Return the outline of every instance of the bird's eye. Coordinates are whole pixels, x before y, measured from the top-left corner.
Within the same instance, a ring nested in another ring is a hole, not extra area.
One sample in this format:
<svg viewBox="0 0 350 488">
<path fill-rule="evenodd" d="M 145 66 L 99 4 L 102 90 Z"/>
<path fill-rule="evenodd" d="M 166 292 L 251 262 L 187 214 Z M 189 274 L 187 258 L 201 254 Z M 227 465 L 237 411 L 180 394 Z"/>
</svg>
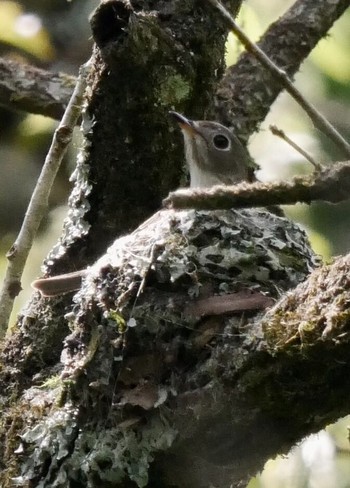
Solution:
<svg viewBox="0 0 350 488">
<path fill-rule="evenodd" d="M 213 137 L 213 141 L 214 145 L 217 149 L 223 150 L 227 150 L 229 148 L 230 144 L 228 137 L 222 134 L 218 134 Z"/>
</svg>

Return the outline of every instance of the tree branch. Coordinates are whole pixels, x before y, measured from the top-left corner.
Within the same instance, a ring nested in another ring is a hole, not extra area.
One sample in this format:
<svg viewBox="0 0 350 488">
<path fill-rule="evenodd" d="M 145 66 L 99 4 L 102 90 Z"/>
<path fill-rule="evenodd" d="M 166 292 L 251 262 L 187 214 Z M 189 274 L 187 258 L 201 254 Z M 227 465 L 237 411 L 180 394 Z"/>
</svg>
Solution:
<svg viewBox="0 0 350 488">
<path fill-rule="evenodd" d="M 21 228 L 15 241 L 6 255 L 8 262 L 0 296 L 0 337 L 5 336 L 14 300 L 21 290 L 21 279 L 24 267 L 38 229 L 47 209 L 49 195 L 57 173 L 67 148 L 72 138 L 74 128 L 80 115 L 88 72 L 91 65 L 91 60 L 81 67 L 79 76 L 74 90 L 63 117 L 54 134 L 53 139 L 37 182 L 32 194 Z"/>
<path fill-rule="evenodd" d="M 291 79 L 297 71 L 301 64 L 310 53 L 320 39 L 325 37 L 330 28 L 349 6 L 348 0 L 322 0 L 297 0 L 281 18 L 270 26 L 257 45 L 279 68 L 287 73 Z M 227 126 L 232 126 L 237 134 L 244 140 L 257 130 L 260 123 L 264 120 L 274 101 L 283 88 L 279 82 L 252 54 L 245 52 L 240 57 L 237 63 L 228 69 L 218 88 L 216 96 L 216 104 L 218 119 Z"/>
<path fill-rule="evenodd" d="M 335 145 L 341 149 L 345 155 L 350 156 L 350 145 L 323 115 L 309 102 L 305 98 L 299 90 L 295 87 L 285 71 L 277 66 L 258 46 L 251 42 L 240 27 L 236 23 L 228 11 L 218 0 L 208 0 L 213 6 L 217 8 L 228 23 L 236 36 L 245 47 L 270 73 L 280 84 L 297 102 L 309 116 L 313 122 L 315 126 L 331 139 Z"/>
<path fill-rule="evenodd" d="M 293 443 L 348 410 L 348 290 L 349 262 L 345 260 L 310 277 L 310 283 L 320 275 L 327 286 L 314 308 L 317 319 L 311 321 L 316 345 L 300 339 L 307 337 L 308 323 L 299 328 L 302 313 L 295 287 L 318 264 L 302 231 L 288 220 L 263 211 L 187 212 L 162 211 L 131 235 L 124 235 L 153 211 L 170 188 L 177 187 L 182 170 L 183 143 L 175 144 L 173 128 L 167 125 L 165 114 L 170 106 L 198 118 L 213 111 L 212 92 L 223 69 L 225 30 L 218 16 L 196 1 L 179 2 L 111 0 L 102 2 L 90 21 L 96 46 L 86 105 L 92 123 L 85 127 L 85 145 L 78 161 L 68 221 L 59 251 L 50 255 L 50 272 L 72 269 L 94 259 L 116 235 L 124 234 L 92 268 L 67 315 L 67 301 L 34 298 L 19 320 L 17 329 L 3 346 L 0 388 L 4 422 L 0 427 L 0 458 L 6 470 L 0 471 L 0 484 L 6 488 L 13 482 L 65 487 L 67 480 L 86 485 L 124 487 L 129 485 L 191 488 L 239 486 L 273 454 L 286 451 Z M 286 316 L 278 315 L 281 293 L 292 297 Z M 277 312 L 262 322 L 263 306 L 277 299 Z M 254 100 L 255 70 L 252 66 L 241 96 L 251 89 Z M 292 40 L 289 57 L 294 61 L 297 34 L 293 31 Z M 332 328 L 323 337 L 326 306 Z M 312 286 L 302 296 L 312 310 Z M 246 111 L 258 121 L 262 112 L 255 106 Z M 333 15 L 330 4 L 325 11 L 325 23 Z M 322 322 L 318 322 L 318 306 L 322 307 Z"/>
<path fill-rule="evenodd" d="M 274 125 L 270 125 L 269 128 L 272 134 L 282 139 L 283 140 L 292 147 L 308 161 L 313 165 L 315 171 L 320 172 L 323 168 L 322 164 L 319 163 L 315 161 L 315 159 L 292 140 L 285 134 L 285 132 Z"/>
<path fill-rule="evenodd" d="M 57 119 L 61 118 L 72 94 L 76 81 L 76 77 L 61 73 L 56 74 L 39 69 L 32 66 L 6 59 L 0 59 L 0 105 L 10 110 L 19 110 L 31 113 L 39 114 Z"/>
<path fill-rule="evenodd" d="M 243 183 L 232 186 L 216 186 L 209 189 L 181 189 L 171 193 L 163 202 L 165 206 L 177 209 L 191 208 L 204 210 L 215 209 L 243 208 L 264 207 L 274 205 L 292 205 L 296 203 L 305 203 L 309 204 L 314 201 L 323 201 L 331 203 L 337 203 L 349 199 L 350 191 L 350 162 L 340 162 L 314 173 L 308 177 L 294 177 L 291 182 L 265 183 L 259 182 L 251 183 Z"/>
<path fill-rule="evenodd" d="M 32 388 L 23 395 L 32 400 L 21 405 L 21 422 L 28 425 L 19 448 L 24 462 L 18 468 L 23 482 L 34 480 L 48 486 L 55 480 L 78 479 L 87 485 L 100 486 L 112 479 L 116 488 L 128 485 L 197 488 L 240 486 L 273 455 L 286 452 L 302 437 L 318 430 L 348 411 L 350 379 L 348 372 L 350 276 L 350 257 L 340 258 L 331 265 L 314 271 L 304 283 L 294 288 L 316 266 L 316 259 L 309 247 L 305 234 L 292 222 L 266 212 L 253 211 L 181 212 L 163 211 L 131 234 L 117 240 L 104 256 L 90 269 L 83 287 L 76 297 L 70 333 L 65 339 L 61 357 L 63 364 L 60 377 L 46 382 L 41 389 Z M 252 297 L 260 295 L 278 303 L 263 316 L 254 299 L 250 309 L 245 304 L 241 313 L 242 290 Z M 6 362 L 12 351 L 10 344 L 4 350 L 0 386 L 12 369 Z M 183 311 L 203 305 L 204 299 L 216 309 L 203 311 L 201 318 Z M 13 445 L 16 428 L 3 432 L 4 445 Z M 44 406 L 34 421 L 31 404 Z M 15 454 L 8 450 L 6 460 L 13 470 Z M 227 299 L 221 314 L 217 307 L 222 297 Z M 53 373 L 49 367 L 41 372 L 42 379 Z M 234 308 L 236 290 L 240 290 L 238 306 Z M 44 463 L 50 458 L 50 470 L 44 469 Z M 6 413 L 6 418 L 16 416 L 14 411 Z"/>
</svg>

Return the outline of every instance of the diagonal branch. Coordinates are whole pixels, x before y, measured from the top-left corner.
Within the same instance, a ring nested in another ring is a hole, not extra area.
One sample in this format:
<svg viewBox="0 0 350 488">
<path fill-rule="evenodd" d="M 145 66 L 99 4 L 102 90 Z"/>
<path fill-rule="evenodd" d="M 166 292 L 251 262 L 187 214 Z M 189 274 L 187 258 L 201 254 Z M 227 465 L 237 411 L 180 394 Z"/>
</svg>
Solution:
<svg viewBox="0 0 350 488">
<path fill-rule="evenodd" d="M 301 64 L 307 57 L 321 38 L 325 37 L 328 31 L 336 20 L 340 17 L 349 6 L 349 0 L 298 0 L 280 19 L 271 25 L 258 43 L 259 48 L 282 70 L 283 70 L 292 78 L 299 69 Z M 240 57 L 237 63 L 228 69 L 217 90 L 216 99 L 218 118 L 226 125 L 232 125 L 241 138 L 246 140 L 252 133 L 256 131 L 260 123 L 264 120 L 274 101 L 283 89 L 279 82 L 252 54 L 245 52 Z"/>
<path fill-rule="evenodd" d="M 285 71 L 277 66 L 258 46 L 251 42 L 240 27 L 236 23 L 232 16 L 218 0 L 208 0 L 212 5 L 217 8 L 228 23 L 236 36 L 249 52 L 255 56 L 260 62 L 279 82 L 281 86 L 287 91 L 309 116 L 316 127 L 329 137 L 333 142 L 337 146 L 348 156 L 350 156 L 350 145 L 323 115 L 309 102 L 305 98 L 299 90 L 295 87 Z"/>
<path fill-rule="evenodd" d="M 47 208 L 49 194 L 64 155 L 71 140 L 74 128 L 81 112 L 87 77 L 92 61 L 88 61 L 81 69 L 75 88 L 63 117 L 54 134 L 53 139 L 37 182 L 32 195 L 17 238 L 6 255 L 8 262 L 4 280 L 0 295 L 0 336 L 3 336 L 6 332 L 14 300 L 21 289 L 21 279 L 24 267 L 38 229 Z"/>
</svg>

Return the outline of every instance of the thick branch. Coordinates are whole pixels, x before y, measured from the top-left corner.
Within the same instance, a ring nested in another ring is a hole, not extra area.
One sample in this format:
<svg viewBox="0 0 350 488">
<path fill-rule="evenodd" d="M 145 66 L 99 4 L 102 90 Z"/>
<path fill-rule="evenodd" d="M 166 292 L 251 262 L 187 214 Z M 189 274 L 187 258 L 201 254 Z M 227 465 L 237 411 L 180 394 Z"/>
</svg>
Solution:
<svg viewBox="0 0 350 488">
<path fill-rule="evenodd" d="M 51 486 L 54 480 L 78 479 L 87 485 L 100 486 L 113 479 L 115 488 L 128 486 L 129 481 L 141 486 L 196 488 L 240 486 L 273 455 L 286 452 L 298 440 L 347 412 L 350 407 L 348 392 L 350 386 L 348 350 L 349 344 L 350 257 L 341 258 L 332 265 L 314 271 L 302 285 L 295 287 L 317 263 L 304 234 L 294 223 L 269 213 L 254 211 L 180 212 L 162 211 L 131 234 L 116 241 L 106 254 L 90 269 L 83 287 L 76 297 L 71 334 L 66 337 L 61 357 L 64 364 L 60 379 L 53 379 L 43 388 L 26 391 L 20 410 L 21 422 L 33 419 L 22 438 L 21 452 L 24 463 L 17 468 L 24 480 Z M 10 342 L 4 350 L 0 382 L 5 380 L 11 369 L 12 348 Z M 3 430 L 4 445 L 13 445 L 17 430 Z M 8 448 L 4 459 L 14 470 L 16 455 Z M 260 309 L 289 290 L 264 316 Z M 30 403 L 44 405 L 34 421 Z M 17 407 L 6 412 L 6 418 L 16 419 Z M 50 471 L 42 464 L 50 458 Z M 49 367 L 42 375 L 52 374 Z"/>
<path fill-rule="evenodd" d="M 22 63 L 0 58 L 0 105 L 11 110 L 17 110 L 44 115 L 57 119 L 61 118 L 72 94 L 76 81 L 75 77 L 60 73 L 51 73 Z"/>
<path fill-rule="evenodd" d="M 174 133 L 174 127 L 168 117 L 168 110 L 172 107 L 200 118 L 205 110 L 210 110 L 213 103 L 211 94 L 224 69 L 224 49 L 227 30 L 218 13 L 214 14 L 211 9 L 204 9 L 200 2 L 192 0 L 185 3 L 156 1 L 132 2 L 125 0 L 109 0 L 100 4 L 90 19 L 94 42 L 94 66 L 89 81 L 90 90 L 86 102 L 86 113 L 90 118 L 84 128 L 86 139 L 74 176 L 76 184 L 69 201 L 70 209 L 59 248 L 54 249 L 48 259 L 51 273 L 74 270 L 94 261 L 117 236 L 133 229 L 146 218 L 160 208 L 162 200 L 172 188 L 178 187 L 182 174 L 183 149 L 180 133 Z M 231 0 L 226 3 L 236 12 L 241 0 Z M 187 22 L 190 17 L 193 26 L 188 30 Z"/>
<path fill-rule="evenodd" d="M 317 349 L 319 347 L 329 347 L 339 341 L 341 349 L 350 338 L 349 332 L 350 318 L 349 302 L 350 294 L 350 254 L 335 260 L 331 265 L 325 266 L 313 272 L 307 280 L 285 296 L 266 314 L 261 323 L 270 347 L 276 352 L 292 346 L 308 347 Z"/>
</svg>

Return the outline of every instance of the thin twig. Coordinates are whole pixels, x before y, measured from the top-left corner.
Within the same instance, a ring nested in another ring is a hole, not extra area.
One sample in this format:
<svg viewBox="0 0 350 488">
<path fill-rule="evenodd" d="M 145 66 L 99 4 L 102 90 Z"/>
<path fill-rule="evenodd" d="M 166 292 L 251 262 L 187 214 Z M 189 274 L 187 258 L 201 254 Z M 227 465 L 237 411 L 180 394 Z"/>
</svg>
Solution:
<svg viewBox="0 0 350 488">
<path fill-rule="evenodd" d="M 54 134 L 52 142 L 26 212 L 21 228 L 16 240 L 7 254 L 8 264 L 2 290 L 0 296 L 0 335 L 3 336 L 6 332 L 15 297 L 17 296 L 21 289 L 21 279 L 24 267 L 35 236 L 48 205 L 48 200 L 51 188 L 60 165 L 68 145 L 72 138 L 73 131 L 81 111 L 86 84 L 86 80 L 91 64 L 91 59 L 86 64 L 81 67 L 78 79 L 74 91 L 61 121 Z"/>
<path fill-rule="evenodd" d="M 296 177 L 290 182 L 267 183 L 257 182 L 249 184 L 245 182 L 232 186 L 216 186 L 206 189 L 181 189 L 171 193 L 163 202 L 165 206 L 177 209 L 190 208 L 204 210 L 263 207 L 278 205 L 290 205 L 298 202 L 310 204 L 311 202 L 319 200 L 334 203 L 344 201 L 350 198 L 350 161 L 333 164 L 326 168 L 307 177 Z"/>
<path fill-rule="evenodd" d="M 266 67 L 279 81 L 286 90 L 299 104 L 309 116 L 316 127 L 330 138 L 338 147 L 342 149 L 347 156 L 350 156 L 350 145 L 341 135 L 313 105 L 308 102 L 294 85 L 284 70 L 280 69 L 256 44 L 252 43 L 246 35 L 236 23 L 234 19 L 227 9 L 217 0 L 208 0 L 213 6 L 219 10 L 222 15 L 229 24 L 233 32 L 246 49 L 256 57 L 264 67 Z"/>
<path fill-rule="evenodd" d="M 292 147 L 313 165 L 316 171 L 321 171 L 322 169 L 322 165 L 318 163 L 304 150 L 287 136 L 284 131 L 280 129 L 276 126 L 274 125 L 270 125 L 269 128 L 271 130 L 272 134 L 280 138 L 290 145 Z"/>
</svg>

